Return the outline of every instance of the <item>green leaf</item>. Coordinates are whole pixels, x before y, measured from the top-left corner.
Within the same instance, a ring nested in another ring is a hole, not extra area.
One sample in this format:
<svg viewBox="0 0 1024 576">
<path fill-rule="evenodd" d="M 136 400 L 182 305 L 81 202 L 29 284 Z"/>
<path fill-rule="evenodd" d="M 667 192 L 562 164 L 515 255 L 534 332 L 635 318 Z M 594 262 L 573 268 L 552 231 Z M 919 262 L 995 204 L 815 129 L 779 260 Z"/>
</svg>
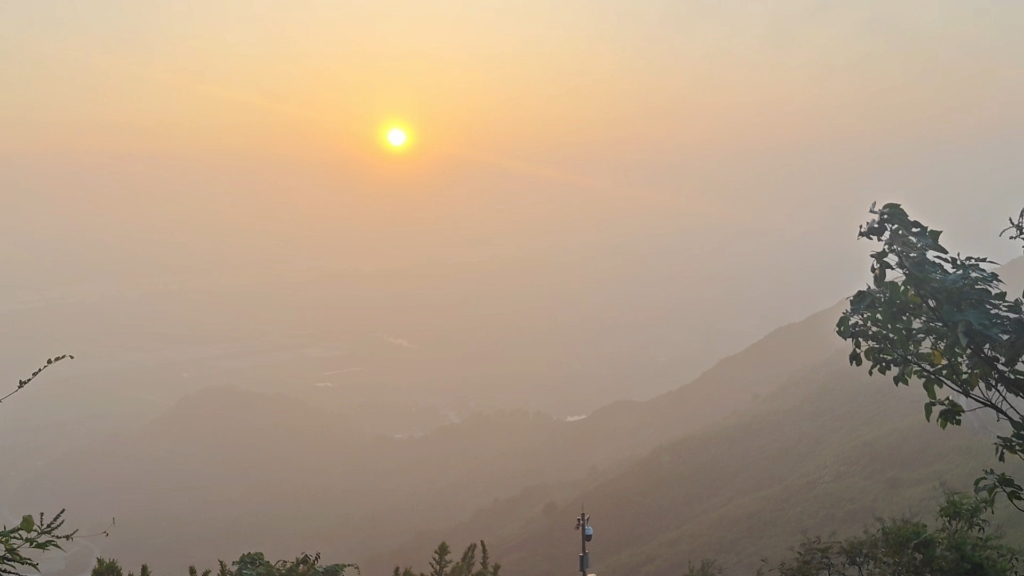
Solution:
<svg viewBox="0 0 1024 576">
<path fill-rule="evenodd" d="M 967 325 L 966 321 L 962 321 L 958 323 L 957 330 L 957 335 L 962 346 L 967 346 L 968 341 L 966 333 L 966 329 Z"/>
<path fill-rule="evenodd" d="M 21 520 L 19 527 L 22 531 L 26 532 L 30 532 L 34 529 L 35 525 L 34 519 L 32 515 L 24 515 Z"/>
</svg>

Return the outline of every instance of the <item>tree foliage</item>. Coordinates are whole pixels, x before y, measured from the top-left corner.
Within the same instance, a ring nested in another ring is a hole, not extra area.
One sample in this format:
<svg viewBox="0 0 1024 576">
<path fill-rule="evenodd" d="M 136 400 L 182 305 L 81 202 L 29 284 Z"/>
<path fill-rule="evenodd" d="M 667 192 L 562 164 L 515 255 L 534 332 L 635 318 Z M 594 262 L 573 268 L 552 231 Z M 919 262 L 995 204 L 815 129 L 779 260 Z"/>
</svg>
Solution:
<svg viewBox="0 0 1024 576">
<path fill-rule="evenodd" d="M 262 552 L 249 552 L 242 555 L 230 565 L 219 559 L 217 576 L 344 576 L 349 569 L 353 569 L 358 573 L 360 568 L 354 564 L 322 564 L 319 552 L 312 555 L 304 553 L 292 560 L 280 560 L 273 562 L 267 560 Z M 111 559 L 97 558 L 91 576 L 122 576 L 122 570 L 117 560 Z M 206 569 L 201 572 L 193 565 L 188 568 L 188 576 L 211 576 L 212 569 Z M 139 576 L 152 576 L 152 572 L 146 563 L 140 567 Z M 131 571 L 128 576 L 134 576 Z"/>
<path fill-rule="evenodd" d="M 357 564 L 322 564 L 320 553 L 311 555 L 304 553 L 292 560 L 268 561 L 262 552 L 244 553 L 231 565 L 219 559 L 217 576 L 343 576 L 351 569 L 361 573 Z M 429 564 L 431 569 L 430 576 L 499 576 L 501 565 L 492 562 L 485 541 L 469 545 L 457 560 L 453 558 L 451 548 L 443 541 L 435 550 Z M 97 558 L 91 576 L 122 576 L 123 570 L 116 559 Z M 427 576 L 427 574 L 414 572 L 410 566 L 404 569 L 396 567 L 393 574 L 400 576 Z M 142 564 L 139 576 L 153 576 L 147 564 Z M 196 566 L 189 566 L 188 571 L 189 576 L 200 576 Z M 213 575 L 212 569 L 202 571 L 201 576 Z M 135 576 L 130 571 L 128 576 Z"/>
<path fill-rule="evenodd" d="M 450 546 L 443 540 L 435 550 L 429 564 L 431 571 L 427 573 L 415 573 L 410 566 L 403 569 L 397 566 L 393 569 L 393 576 L 499 576 L 501 565 L 497 563 L 492 563 L 486 543 L 482 540 L 478 543 L 471 543 L 457 561 L 452 559 Z M 480 553 L 479 566 L 477 559 L 478 549 Z"/>
<path fill-rule="evenodd" d="M 938 511 L 938 525 L 932 530 L 924 522 L 908 519 L 880 520 L 874 530 L 867 530 L 861 535 L 840 541 L 818 537 L 809 537 L 793 550 L 791 556 L 771 568 L 759 570 L 760 574 L 774 573 L 780 576 L 876 576 L 891 575 L 914 576 L 1007 576 L 1019 574 L 1020 551 L 1003 543 L 999 534 L 990 530 L 989 522 L 985 516 L 990 505 L 987 498 L 950 492 Z"/>
<path fill-rule="evenodd" d="M 123 576 L 123 570 L 118 560 L 111 558 L 96 557 L 96 563 L 91 572 L 91 576 Z"/>
<path fill-rule="evenodd" d="M 929 422 L 934 416 L 939 426 L 960 425 L 965 412 L 982 409 L 1009 423 L 1009 430 L 995 438 L 996 453 L 1001 463 L 1008 455 L 1024 457 L 1024 300 L 1008 295 L 998 274 L 991 269 L 995 263 L 984 257 L 952 255 L 940 242 L 941 232 L 912 219 L 899 204 L 889 203 L 879 209 L 871 208 L 874 218 L 862 227 L 858 236 L 881 243 L 881 248 L 872 253 L 872 285 L 856 293 L 836 326 L 839 335 L 853 344 L 849 362 L 858 366 L 867 361 L 870 373 L 890 374 L 897 387 L 919 380 L 928 398 L 923 409 Z M 1015 507 L 1024 510 L 1024 490 L 1011 476 L 989 469 L 976 483 L 976 489 L 992 497 L 998 492 L 1004 493 Z M 1015 241 L 1024 238 L 1024 211 L 1006 230 Z"/>
<path fill-rule="evenodd" d="M 703 559 L 698 566 L 690 563 L 687 570 L 684 574 L 684 576 L 723 576 L 725 572 L 723 567 L 714 559 Z"/>
<path fill-rule="evenodd" d="M 361 573 L 357 564 L 322 564 L 320 553 L 311 555 L 304 553 L 292 560 L 268 561 L 262 552 L 252 552 L 243 554 L 230 565 L 219 559 L 217 576 L 343 576 L 351 569 Z M 457 560 L 453 558 L 451 548 L 443 541 L 435 550 L 429 564 L 431 569 L 430 576 L 499 576 L 500 564 L 492 563 L 485 541 L 469 545 Z M 113 559 L 97 558 L 91 576 L 122 576 L 122 569 L 118 561 Z M 400 576 L 427 576 L 426 574 L 413 572 L 411 567 L 403 569 L 396 567 L 393 574 Z M 147 564 L 143 564 L 139 572 L 140 576 L 153 576 Z M 191 565 L 188 569 L 189 576 L 200 576 L 198 569 Z M 214 573 L 209 569 L 202 571 L 201 576 L 210 576 Z M 135 576 L 130 571 L 128 576 Z"/>
<path fill-rule="evenodd" d="M 220 561 L 220 576 L 344 576 L 347 570 L 352 569 L 359 573 L 358 565 L 353 564 L 321 564 L 321 557 L 319 553 L 311 555 L 304 553 L 292 560 L 280 560 L 273 562 L 266 559 L 262 553 L 258 552 L 244 554 L 231 564 L 230 568 Z"/>
<path fill-rule="evenodd" d="M 0 532 L 0 543 L 3 547 L 3 551 L 0 555 L 0 574 L 21 574 L 20 569 L 29 568 L 38 571 L 38 562 L 29 555 L 30 551 L 43 552 L 50 550 L 62 550 L 60 543 L 72 540 L 76 532 L 63 532 L 64 521 L 62 517 L 64 509 L 47 522 L 41 512 L 37 521 L 32 515 L 24 515 L 20 523 L 9 528 L 5 525 Z"/>
<path fill-rule="evenodd" d="M 152 576 L 151 570 L 147 564 L 142 564 L 140 569 L 139 576 Z M 135 576 L 134 572 L 129 571 L 128 576 Z M 93 572 L 93 576 L 99 576 L 95 574 L 96 569 L 94 568 Z M 195 567 L 190 567 L 190 573 L 194 568 Z M 209 572 L 208 570 L 203 572 L 204 574 Z"/>
</svg>

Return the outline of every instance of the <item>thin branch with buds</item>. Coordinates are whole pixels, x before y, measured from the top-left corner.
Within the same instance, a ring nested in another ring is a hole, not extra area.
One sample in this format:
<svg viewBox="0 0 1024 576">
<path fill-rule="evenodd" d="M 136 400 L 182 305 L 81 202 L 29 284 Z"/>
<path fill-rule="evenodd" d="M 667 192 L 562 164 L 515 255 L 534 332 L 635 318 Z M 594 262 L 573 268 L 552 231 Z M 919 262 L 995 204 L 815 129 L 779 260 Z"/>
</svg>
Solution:
<svg viewBox="0 0 1024 576">
<path fill-rule="evenodd" d="M 15 390 L 0 398 L 0 404 L 11 396 L 20 391 L 41 374 L 44 370 L 61 361 L 66 359 L 73 360 L 75 356 L 68 354 L 64 354 L 51 358 L 47 359 L 46 363 L 37 369 L 26 379 L 20 380 Z"/>
</svg>

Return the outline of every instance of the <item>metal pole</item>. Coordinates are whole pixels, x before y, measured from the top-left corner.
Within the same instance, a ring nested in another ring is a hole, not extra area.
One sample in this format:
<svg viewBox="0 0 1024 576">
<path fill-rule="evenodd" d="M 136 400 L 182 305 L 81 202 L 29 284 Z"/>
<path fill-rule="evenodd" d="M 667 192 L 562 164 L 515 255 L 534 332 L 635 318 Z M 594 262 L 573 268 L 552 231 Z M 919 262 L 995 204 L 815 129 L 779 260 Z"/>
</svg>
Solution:
<svg viewBox="0 0 1024 576">
<path fill-rule="evenodd" d="M 587 510 L 580 503 L 580 518 L 577 519 L 577 528 L 580 532 L 580 572 L 581 576 L 587 576 L 587 573 L 590 569 L 590 554 L 587 553 L 587 526 L 590 525 L 590 518 L 587 514 Z"/>
<path fill-rule="evenodd" d="M 580 525 L 581 541 L 581 558 L 580 562 L 581 576 L 587 576 L 587 553 L 585 531 L 586 533 L 586 516 L 581 505 Z"/>
<path fill-rule="evenodd" d="M 582 576 L 587 576 L 589 568 L 589 556 L 587 550 L 587 527 L 589 523 L 589 516 L 585 514 L 585 510 L 581 504 L 581 513 L 578 519 L 576 528 L 580 531 L 581 537 L 581 553 L 579 557 L 579 568 Z"/>
</svg>

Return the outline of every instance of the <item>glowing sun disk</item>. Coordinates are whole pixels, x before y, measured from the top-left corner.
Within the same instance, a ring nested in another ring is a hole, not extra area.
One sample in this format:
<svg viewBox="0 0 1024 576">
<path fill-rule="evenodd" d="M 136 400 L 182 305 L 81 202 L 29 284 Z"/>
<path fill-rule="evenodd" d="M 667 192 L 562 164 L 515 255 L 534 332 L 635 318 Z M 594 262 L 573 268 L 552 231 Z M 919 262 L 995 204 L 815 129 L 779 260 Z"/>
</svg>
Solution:
<svg viewBox="0 0 1024 576">
<path fill-rule="evenodd" d="M 395 127 L 389 130 L 387 134 L 387 140 L 393 147 L 402 147 L 407 141 L 407 135 L 403 129 Z"/>
</svg>

